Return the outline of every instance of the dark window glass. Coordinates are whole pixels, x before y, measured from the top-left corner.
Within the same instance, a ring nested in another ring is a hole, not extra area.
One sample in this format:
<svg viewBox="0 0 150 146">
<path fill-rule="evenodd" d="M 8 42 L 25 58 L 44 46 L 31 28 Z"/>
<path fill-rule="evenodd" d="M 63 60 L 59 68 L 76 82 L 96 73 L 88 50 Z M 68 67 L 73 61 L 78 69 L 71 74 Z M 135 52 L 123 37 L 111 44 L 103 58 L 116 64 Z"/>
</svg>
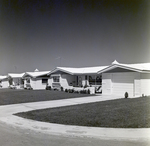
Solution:
<svg viewBox="0 0 150 146">
<path fill-rule="evenodd" d="M 47 84 L 48 83 L 48 79 L 42 79 L 42 83 Z"/>
<path fill-rule="evenodd" d="M 58 76 L 54 76 L 53 78 L 53 82 L 59 82 L 59 78 L 61 77 Z"/>
</svg>

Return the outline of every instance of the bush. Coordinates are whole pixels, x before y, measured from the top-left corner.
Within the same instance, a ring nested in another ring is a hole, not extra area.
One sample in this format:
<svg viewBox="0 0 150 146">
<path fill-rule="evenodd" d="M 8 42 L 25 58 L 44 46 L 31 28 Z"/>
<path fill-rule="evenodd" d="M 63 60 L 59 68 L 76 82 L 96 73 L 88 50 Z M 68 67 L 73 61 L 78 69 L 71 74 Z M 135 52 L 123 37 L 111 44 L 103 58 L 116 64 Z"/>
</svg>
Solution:
<svg viewBox="0 0 150 146">
<path fill-rule="evenodd" d="M 51 86 L 46 86 L 46 90 L 51 90 Z"/>
<path fill-rule="evenodd" d="M 125 98 L 128 98 L 128 92 L 125 92 Z"/>
<path fill-rule="evenodd" d="M 80 93 L 82 94 L 86 94 L 86 90 L 81 90 Z"/>
<path fill-rule="evenodd" d="M 87 93 L 90 94 L 90 89 L 89 90 L 88 88 Z"/>
<path fill-rule="evenodd" d="M 72 89 L 72 93 L 74 93 L 74 89 Z"/>
<path fill-rule="evenodd" d="M 79 91 L 74 91 L 74 93 L 79 93 Z"/>
<path fill-rule="evenodd" d="M 84 88 L 87 88 L 88 86 L 89 85 L 84 85 Z"/>
<path fill-rule="evenodd" d="M 68 89 L 65 89 L 65 92 L 68 92 Z"/>
<path fill-rule="evenodd" d="M 69 93 L 73 93 L 74 91 L 74 89 L 69 89 L 68 91 Z"/>
<path fill-rule="evenodd" d="M 63 91 L 63 87 L 61 85 L 61 91 Z"/>
</svg>

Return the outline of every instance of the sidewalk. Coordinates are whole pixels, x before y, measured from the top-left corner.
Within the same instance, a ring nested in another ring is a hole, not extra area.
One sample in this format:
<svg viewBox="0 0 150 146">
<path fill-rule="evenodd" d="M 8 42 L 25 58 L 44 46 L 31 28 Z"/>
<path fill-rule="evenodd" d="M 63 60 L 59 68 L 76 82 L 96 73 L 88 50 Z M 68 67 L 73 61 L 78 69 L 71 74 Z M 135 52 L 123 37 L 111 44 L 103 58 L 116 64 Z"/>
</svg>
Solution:
<svg viewBox="0 0 150 146">
<path fill-rule="evenodd" d="M 0 106 L 0 121 L 11 125 L 23 128 L 34 130 L 45 133 L 59 135 L 67 135 L 89 137 L 94 137 L 104 139 L 108 139 L 129 140 L 150 140 L 150 128 L 141 128 L 137 129 L 135 128 L 131 129 L 117 128 L 99 128 L 95 127 L 75 126 L 65 125 L 59 124 L 55 124 L 49 123 L 30 120 L 15 116 L 13 114 L 20 112 L 24 112 L 32 110 L 42 109 L 46 108 L 59 107 L 79 104 L 96 102 L 108 100 L 111 96 L 92 96 L 90 97 L 86 97 L 69 99 L 59 100 L 47 101 L 37 102 L 27 103 L 8 105 L 4 106 Z M 114 96 L 113 100 L 114 99 L 119 98 Z M 112 96 L 111 99 L 112 100 Z"/>
</svg>

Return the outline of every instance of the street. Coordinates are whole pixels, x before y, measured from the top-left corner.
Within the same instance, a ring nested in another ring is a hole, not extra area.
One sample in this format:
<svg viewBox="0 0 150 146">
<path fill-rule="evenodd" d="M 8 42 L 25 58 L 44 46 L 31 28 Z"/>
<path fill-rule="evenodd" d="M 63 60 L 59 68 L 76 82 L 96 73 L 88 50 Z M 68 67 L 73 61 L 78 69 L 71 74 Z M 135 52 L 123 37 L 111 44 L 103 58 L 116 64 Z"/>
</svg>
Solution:
<svg viewBox="0 0 150 146">
<path fill-rule="evenodd" d="M 118 145 L 125 146 L 148 146 L 149 144 L 149 142 L 143 141 L 125 141 L 119 140 L 121 141 L 115 140 L 108 140 L 94 138 L 82 137 L 67 136 L 59 135 L 51 135 L 38 132 L 27 129 L 22 129 L 17 127 L 13 127 L 11 126 L 0 122 L 0 145 L 3 146 L 44 146 L 100 146 L 114 146 Z"/>
</svg>

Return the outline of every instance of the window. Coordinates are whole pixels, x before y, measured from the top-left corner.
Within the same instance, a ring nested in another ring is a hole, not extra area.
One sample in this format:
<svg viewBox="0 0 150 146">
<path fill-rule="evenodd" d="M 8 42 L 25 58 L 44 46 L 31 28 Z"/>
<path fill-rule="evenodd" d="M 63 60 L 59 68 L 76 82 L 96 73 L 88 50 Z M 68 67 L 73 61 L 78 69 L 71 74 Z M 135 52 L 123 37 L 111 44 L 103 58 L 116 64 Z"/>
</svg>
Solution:
<svg viewBox="0 0 150 146">
<path fill-rule="evenodd" d="M 101 85 L 102 81 L 101 76 L 89 76 L 89 84 L 92 85 Z"/>
<path fill-rule="evenodd" d="M 54 76 L 53 78 L 53 82 L 59 82 L 59 78 L 61 77 L 58 76 Z"/>
<path fill-rule="evenodd" d="M 85 80 L 87 80 L 87 74 L 85 77 Z"/>
<path fill-rule="evenodd" d="M 49 83 L 48 82 L 48 79 L 42 79 L 42 83 L 45 84 Z"/>
</svg>

